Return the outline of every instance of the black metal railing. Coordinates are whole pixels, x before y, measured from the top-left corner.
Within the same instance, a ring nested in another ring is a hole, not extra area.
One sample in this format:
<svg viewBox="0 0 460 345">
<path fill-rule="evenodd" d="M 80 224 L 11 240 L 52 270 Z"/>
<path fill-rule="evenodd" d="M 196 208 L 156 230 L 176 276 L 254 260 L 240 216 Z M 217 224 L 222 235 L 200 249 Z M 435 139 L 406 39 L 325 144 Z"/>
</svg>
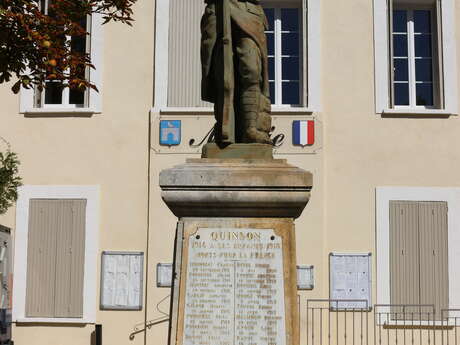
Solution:
<svg viewBox="0 0 460 345">
<path fill-rule="evenodd" d="M 307 323 L 306 338 L 306 345 L 437 345 L 460 345 L 460 309 L 444 309 L 437 313 L 434 305 L 394 304 L 378 304 L 370 307 L 365 300 L 347 300 L 309 299 L 307 303 L 307 312 L 306 319 Z"/>
</svg>

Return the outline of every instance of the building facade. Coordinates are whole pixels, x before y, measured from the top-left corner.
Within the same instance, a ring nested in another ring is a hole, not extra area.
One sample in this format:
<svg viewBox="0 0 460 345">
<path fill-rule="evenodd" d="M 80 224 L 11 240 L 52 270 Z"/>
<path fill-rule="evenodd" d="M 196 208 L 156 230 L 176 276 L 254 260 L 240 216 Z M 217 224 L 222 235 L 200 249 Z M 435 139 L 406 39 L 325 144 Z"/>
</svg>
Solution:
<svg viewBox="0 0 460 345">
<path fill-rule="evenodd" d="M 296 224 L 297 262 L 315 277 L 299 290 L 301 344 L 322 344 L 332 340 L 335 345 L 360 341 L 376 345 L 416 327 L 424 340 L 452 336 L 460 307 L 460 167 L 459 76 L 460 8 L 456 0 L 262 0 L 269 26 L 267 31 L 273 127 L 277 143 L 274 156 L 314 173 L 312 198 Z M 198 158 L 214 121 L 211 105 L 200 100 L 199 23 L 205 4 L 200 0 L 158 0 L 137 2 L 133 28 L 117 24 L 101 25 L 101 19 L 95 16 L 86 22 L 92 37 L 78 45 L 90 52 L 97 69 L 87 74 L 101 92 L 75 93 L 52 85 L 41 94 L 30 89 L 15 97 L 7 84 L 0 88 L 1 105 L 0 134 L 20 156 L 22 183 L 17 204 L 0 218 L 0 225 L 11 229 L 13 266 L 12 281 L 8 286 L 12 299 L 12 338 L 16 345 L 65 345 L 98 344 L 101 330 L 103 344 L 167 344 L 170 288 L 160 286 L 168 275 L 167 264 L 172 262 L 176 219 L 162 201 L 158 183 L 159 171 L 184 162 L 186 158 Z"/>
</svg>

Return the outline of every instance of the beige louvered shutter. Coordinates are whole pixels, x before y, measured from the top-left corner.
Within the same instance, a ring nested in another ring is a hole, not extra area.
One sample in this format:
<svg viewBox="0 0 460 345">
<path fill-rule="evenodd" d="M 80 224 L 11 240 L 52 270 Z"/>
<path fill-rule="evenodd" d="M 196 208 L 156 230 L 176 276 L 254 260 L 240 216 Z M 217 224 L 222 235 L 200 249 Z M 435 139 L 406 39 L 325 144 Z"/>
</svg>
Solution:
<svg viewBox="0 0 460 345">
<path fill-rule="evenodd" d="M 418 221 L 418 206 L 417 202 L 407 201 L 390 201 L 390 298 L 391 304 L 419 304 L 420 298 L 420 292 L 419 283 L 420 279 L 419 272 L 419 256 L 418 231 L 417 227 Z M 417 309 L 404 310 L 409 313 L 405 318 L 412 319 L 411 313 L 419 312 Z M 393 308 L 393 312 L 403 313 L 402 307 Z M 403 318 L 402 314 L 392 316 L 399 319 Z"/>
<path fill-rule="evenodd" d="M 83 280 L 84 256 L 85 234 L 85 218 L 86 200 L 60 200 L 61 208 L 61 214 L 57 236 L 57 253 L 55 289 L 56 293 L 55 304 L 55 317 L 82 317 L 83 313 Z"/>
<path fill-rule="evenodd" d="M 420 304 L 431 304 L 435 305 L 436 311 L 436 319 L 440 320 L 441 314 L 441 309 L 448 309 L 448 249 L 447 206 L 447 202 L 419 202 L 419 222 L 420 244 Z"/>
<path fill-rule="evenodd" d="M 26 300 L 26 316 L 33 317 L 78 318 L 83 316 L 83 287 L 86 209 L 86 200 L 31 200 L 30 204 L 28 248 L 28 262 Z"/>
<path fill-rule="evenodd" d="M 168 107 L 208 107 L 213 105 L 201 100 L 201 73 L 200 50 L 200 20 L 204 10 L 205 5 L 203 0 L 170 0 L 169 44 L 168 89 Z"/>
<path fill-rule="evenodd" d="M 53 200 L 31 200 L 29 210 L 29 220 L 27 262 L 26 310 L 26 317 L 54 317 L 55 278 L 56 268 L 56 238 L 59 207 Z"/>
</svg>

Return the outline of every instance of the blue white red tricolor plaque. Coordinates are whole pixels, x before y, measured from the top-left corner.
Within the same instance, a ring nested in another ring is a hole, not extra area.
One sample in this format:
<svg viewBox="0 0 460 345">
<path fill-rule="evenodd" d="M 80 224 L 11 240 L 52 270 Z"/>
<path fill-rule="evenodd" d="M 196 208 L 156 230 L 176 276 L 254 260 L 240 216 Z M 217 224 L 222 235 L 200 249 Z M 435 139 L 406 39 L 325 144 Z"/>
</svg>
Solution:
<svg viewBox="0 0 460 345">
<path fill-rule="evenodd" d="M 313 145 L 315 141 L 315 125 L 314 120 L 294 120 L 293 123 L 293 145 L 302 146 L 306 146 Z"/>
<path fill-rule="evenodd" d="M 160 145 L 169 145 L 167 146 L 175 145 L 179 145 L 181 142 L 181 120 L 160 120 Z"/>
</svg>

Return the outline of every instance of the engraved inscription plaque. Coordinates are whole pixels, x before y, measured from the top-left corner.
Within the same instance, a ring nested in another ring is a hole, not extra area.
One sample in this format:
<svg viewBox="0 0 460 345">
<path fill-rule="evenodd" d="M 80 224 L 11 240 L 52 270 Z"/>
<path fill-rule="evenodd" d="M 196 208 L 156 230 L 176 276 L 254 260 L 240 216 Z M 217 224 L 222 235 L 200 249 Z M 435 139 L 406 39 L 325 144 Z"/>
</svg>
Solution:
<svg viewBox="0 0 460 345">
<path fill-rule="evenodd" d="M 200 228 L 189 238 L 186 274 L 185 304 L 182 345 L 286 345 L 282 239 L 272 229 Z"/>
</svg>

